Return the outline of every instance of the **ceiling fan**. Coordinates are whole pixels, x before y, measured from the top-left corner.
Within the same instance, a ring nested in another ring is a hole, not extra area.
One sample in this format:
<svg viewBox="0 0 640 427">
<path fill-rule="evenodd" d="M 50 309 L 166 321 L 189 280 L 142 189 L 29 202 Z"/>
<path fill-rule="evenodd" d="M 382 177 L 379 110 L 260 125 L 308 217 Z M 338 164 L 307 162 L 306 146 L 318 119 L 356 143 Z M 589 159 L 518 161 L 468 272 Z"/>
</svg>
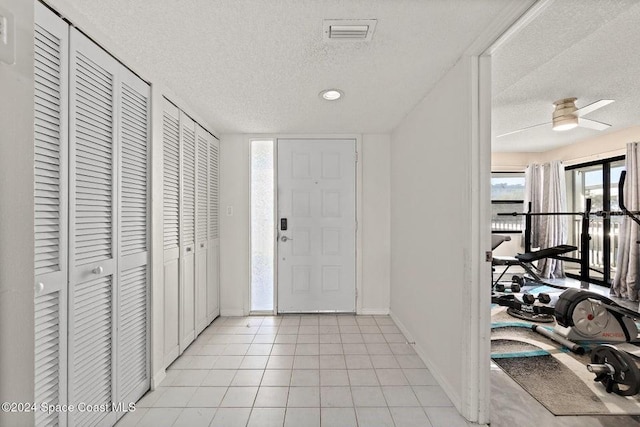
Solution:
<svg viewBox="0 0 640 427">
<path fill-rule="evenodd" d="M 578 109 L 575 104 L 577 98 L 565 98 L 554 102 L 555 108 L 552 115 L 552 121 L 522 128 L 517 130 L 502 134 L 497 136 L 498 138 L 510 135 L 543 126 L 552 125 L 552 129 L 556 131 L 563 131 L 572 129 L 578 126 L 602 131 L 612 125 L 589 119 L 583 118 L 583 116 L 614 102 L 614 100 L 604 99 L 600 100 Z"/>
</svg>

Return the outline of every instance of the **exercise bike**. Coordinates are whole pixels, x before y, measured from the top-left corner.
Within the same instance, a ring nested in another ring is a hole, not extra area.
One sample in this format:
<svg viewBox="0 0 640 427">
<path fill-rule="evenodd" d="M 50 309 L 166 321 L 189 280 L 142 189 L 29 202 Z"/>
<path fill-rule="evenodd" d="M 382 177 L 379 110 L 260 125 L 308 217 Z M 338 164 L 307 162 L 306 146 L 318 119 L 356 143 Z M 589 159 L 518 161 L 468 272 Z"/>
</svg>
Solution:
<svg viewBox="0 0 640 427">
<path fill-rule="evenodd" d="M 600 344 L 591 351 L 591 363 L 586 366 L 588 370 L 596 374 L 595 381 L 601 382 L 608 391 L 624 396 L 631 396 L 640 392 L 640 371 L 633 357 L 640 357 L 640 346 L 635 351 L 631 348 L 620 349 L 610 344 L 631 343 L 640 343 L 640 332 L 637 324 L 640 320 L 640 313 L 621 306 L 605 296 L 589 291 L 572 288 L 561 293 L 555 306 L 527 304 L 518 300 L 512 295 L 497 295 L 492 297 L 492 303 L 516 309 L 529 311 L 535 314 L 555 316 L 557 325 L 551 330 L 535 324 L 530 327 L 533 331 L 544 336 L 581 355 L 586 353 L 584 343 L 595 343 Z"/>
</svg>

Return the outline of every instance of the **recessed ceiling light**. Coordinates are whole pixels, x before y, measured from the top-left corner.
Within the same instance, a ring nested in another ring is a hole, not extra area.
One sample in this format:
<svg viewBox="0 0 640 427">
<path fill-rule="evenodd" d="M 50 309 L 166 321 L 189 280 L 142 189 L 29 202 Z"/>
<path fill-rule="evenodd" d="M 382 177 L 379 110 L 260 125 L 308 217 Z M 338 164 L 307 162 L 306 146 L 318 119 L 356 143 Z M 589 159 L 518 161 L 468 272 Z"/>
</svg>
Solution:
<svg viewBox="0 0 640 427">
<path fill-rule="evenodd" d="M 339 90 L 337 89 L 330 89 L 322 91 L 319 95 L 322 99 L 330 101 L 334 101 L 337 100 L 342 97 L 343 93 Z"/>
</svg>

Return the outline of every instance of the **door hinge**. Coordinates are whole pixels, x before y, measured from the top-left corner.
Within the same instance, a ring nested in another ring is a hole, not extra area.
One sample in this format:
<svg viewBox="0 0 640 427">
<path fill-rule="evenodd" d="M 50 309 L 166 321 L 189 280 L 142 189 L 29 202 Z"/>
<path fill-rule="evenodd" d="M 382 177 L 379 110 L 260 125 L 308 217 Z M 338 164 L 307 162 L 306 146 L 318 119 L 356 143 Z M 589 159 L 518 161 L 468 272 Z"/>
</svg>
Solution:
<svg viewBox="0 0 640 427">
<path fill-rule="evenodd" d="M 359 160 L 359 154 L 356 150 L 355 155 L 355 162 L 357 163 Z"/>
<path fill-rule="evenodd" d="M 492 262 L 492 251 L 486 251 L 485 254 L 485 261 L 488 262 Z"/>
</svg>

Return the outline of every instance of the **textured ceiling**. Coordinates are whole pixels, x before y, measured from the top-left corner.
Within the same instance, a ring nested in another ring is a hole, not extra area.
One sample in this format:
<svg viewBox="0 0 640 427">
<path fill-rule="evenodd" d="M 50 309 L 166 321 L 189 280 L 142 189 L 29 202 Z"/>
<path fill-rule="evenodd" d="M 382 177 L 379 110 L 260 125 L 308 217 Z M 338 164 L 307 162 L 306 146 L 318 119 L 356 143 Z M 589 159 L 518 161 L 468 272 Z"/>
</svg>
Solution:
<svg viewBox="0 0 640 427">
<path fill-rule="evenodd" d="M 616 131 L 640 124 L 640 20 L 640 2 L 636 0 L 556 0 L 534 21 L 526 27 L 496 53 L 493 62 L 493 134 L 498 135 L 525 127 L 550 121 L 553 108 L 553 101 L 568 97 L 578 97 L 576 104 L 579 108 L 600 99 L 613 99 L 617 101 L 585 117 L 613 125 L 605 131 L 578 128 L 564 132 L 554 132 L 550 125 L 499 138 L 493 138 L 493 150 L 507 152 L 539 152 L 578 142 L 604 133 Z"/>
<path fill-rule="evenodd" d="M 187 102 L 220 133 L 290 133 L 389 132 L 424 96 L 507 4 L 511 0 L 326 0 L 280 0 L 276 1 L 218 0 L 77 0 L 72 6 L 101 32 L 111 36 L 113 44 L 137 57 L 142 66 L 156 70 L 166 85 Z M 377 26 L 371 43 L 324 42 L 322 36 L 322 20 L 329 19 L 377 18 Z M 334 103 L 319 100 L 318 93 L 325 88 L 339 88 L 345 92 L 344 99 Z M 58 0 L 47 0 L 55 7 Z"/>
</svg>

